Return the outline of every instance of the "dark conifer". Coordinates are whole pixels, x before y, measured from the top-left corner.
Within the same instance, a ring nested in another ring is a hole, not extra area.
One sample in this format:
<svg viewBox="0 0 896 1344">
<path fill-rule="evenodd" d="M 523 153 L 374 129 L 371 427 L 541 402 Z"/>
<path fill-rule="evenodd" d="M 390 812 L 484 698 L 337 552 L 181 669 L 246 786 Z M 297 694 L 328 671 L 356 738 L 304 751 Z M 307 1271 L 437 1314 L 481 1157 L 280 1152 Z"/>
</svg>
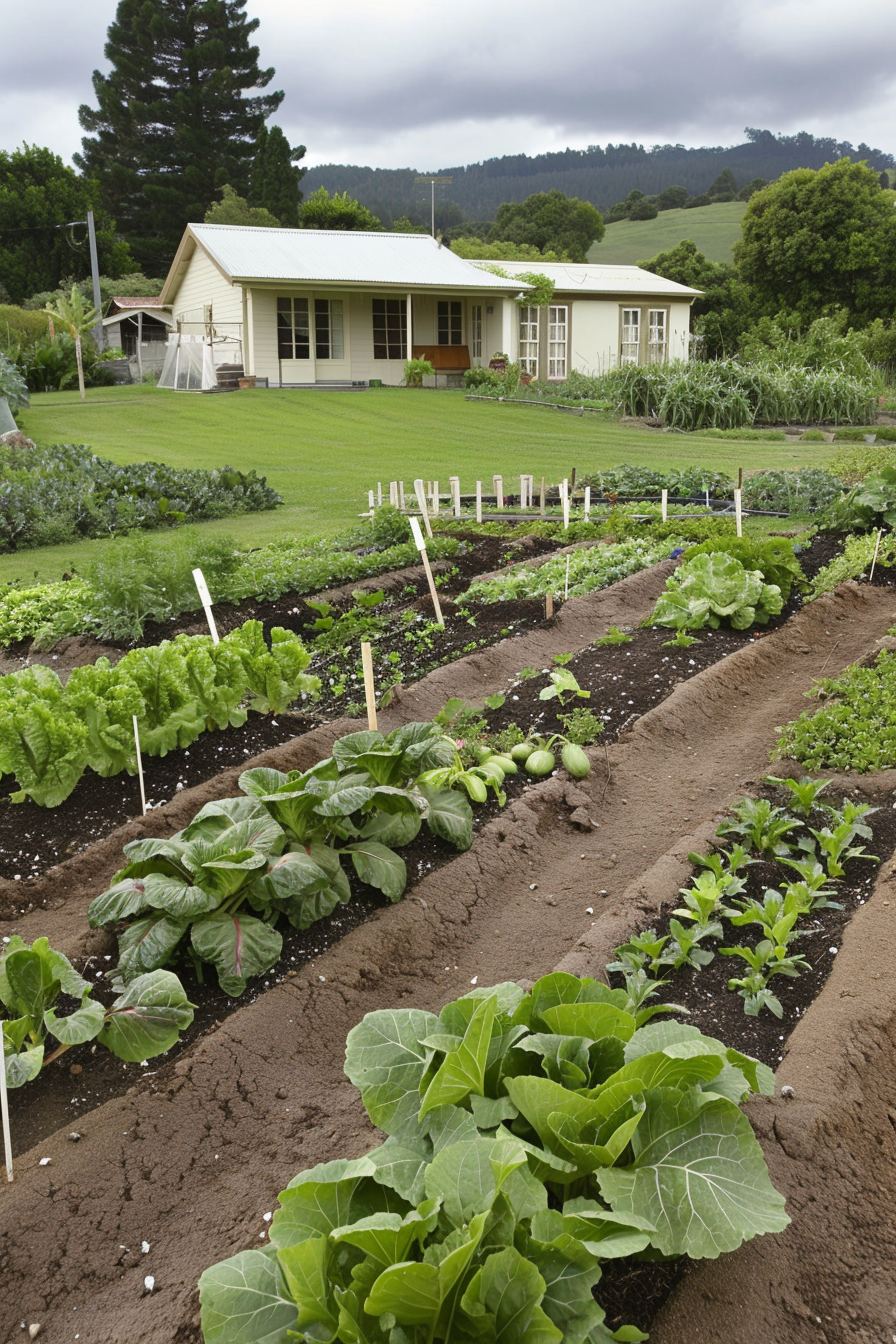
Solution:
<svg viewBox="0 0 896 1344">
<path fill-rule="evenodd" d="M 303 194 L 298 186 L 305 170 L 294 165 L 303 158 L 306 151 L 303 145 L 292 149 L 280 127 L 262 125 L 259 131 L 251 170 L 250 201 L 252 205 L 265 208 L 278 218 L 284 227 L 299 227 L 299 207 Z"/>
<path fill-rule="evenodd" d="M 260 21 L 245 17 L 245 0 L 120 0 L 104 52 L 113 67 L 108 76 L 98 71 L 92 77 L 98 107 L 82 106 L 78 114 L 85 132 L 82 154 L 75 159 L 86 174 L 99 180 L 106 203 L 141 266 L 148 271 L 165 273 L 187 223 L 200 221 L 225 182 L 246 196 L 258 129 L 281 103 L 283 92 L 255 93 L 270 84 L 275 70 L 258 68 L 258 48 L 249 42 Z"/>
</svg>

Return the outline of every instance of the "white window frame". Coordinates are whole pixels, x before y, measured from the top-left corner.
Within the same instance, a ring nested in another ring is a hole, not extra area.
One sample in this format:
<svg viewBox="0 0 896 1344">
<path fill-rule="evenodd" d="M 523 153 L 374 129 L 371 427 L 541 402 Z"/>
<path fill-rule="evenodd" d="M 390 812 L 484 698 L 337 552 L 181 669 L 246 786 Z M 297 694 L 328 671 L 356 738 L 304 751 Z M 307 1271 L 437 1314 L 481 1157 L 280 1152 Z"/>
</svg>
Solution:
<svg viewBox="0 0 896 1344">
<path fill-rule="evenodd" d="M 311 360 L 311 335 L 309 323 L 309 302 L 308 297 L 278 296 L 276 300 L 277 324 L 278 360 L 282 361 L 288 359 Z M 290 354 L 283 353 L 283 344 L 289 345 Z M 296 355 L 295 351 L 298 346 L 307 353 Z"/>
<path fill-rule="evenodd" d="M 344 315 L 342 299 L 315 298 L 313 307 L 314 315 L 314 343 L 315 359 L 339 361 L 344 359 Z"/>
<path fill-rule="evenodd" d="M 482 335 L 483 313 L 482 305 L 475 304 L 470 307 L 470 335 L 471 345 L 470 354 L 471 358 L 482 358 Z"/>
<path fill-rule="evenodd" d="M 637 364 L 641 363 L 641 325 L 642 313 L 640 307 L 627 307 L 623 306 L 621 314 L 620 365 Z"/>
<path fill-rule="evenodd" d="M 548 305 L 548 380 L 563 381 L 567 378 L 568 359 L 569 305 Z"/>
<path fill-rule="evenodd" d="M 519 320 L 519 360 L 520 372 L 538 378 L 539 331 L 539 307 L 532 305 L 521 305 Z"/>
<path fill-rule="evenodd" d="M 661 308 L 650 308 L 648 312 L 648 328 L 647 363 L 666 363 L 668 353 L 669 309 Z"/>
<path fill-rule="evenodd" d="M 437 301 L 436 315 L 437 319 L 437 345 L 442 346 L 460 346 L 464 344 L 463 337 L 463 303 L 459 300 L 444 299 Z M 443 334 L 447 335 L 448 340 L 442 340 Z"/>
<path fill-rule="evenodd" d="M 372 311 L 373 357 L 375 361 L 390 361 L 403 360 L 407 357 L 408 345 L 408 307 L 406 299 L 383 295 L 373 297 Z M 382 305 L 382 310 L 378 311 L 377 304 Z"/>
</svg>

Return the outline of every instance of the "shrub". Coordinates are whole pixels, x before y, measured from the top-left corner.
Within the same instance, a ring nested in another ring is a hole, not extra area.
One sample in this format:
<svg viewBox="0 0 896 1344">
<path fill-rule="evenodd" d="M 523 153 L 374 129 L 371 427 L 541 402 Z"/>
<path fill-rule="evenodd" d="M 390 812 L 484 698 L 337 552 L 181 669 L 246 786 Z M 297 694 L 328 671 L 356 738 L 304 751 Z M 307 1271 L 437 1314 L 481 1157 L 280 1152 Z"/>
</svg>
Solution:
<svg viewBox="0 0 896 1344">
<path fill-rule="evenodd" d="M 808 468 L 789 471 L 764 471 L 753 474 L 745 479 L 743 490 L 743 503 L 745 508 L 807 514 L 825 508 L 837 500 L 842 492 L 842 483 L 835 475 L 823 469 Z"/>
<path fill-rule="evenodd" d="M 404 367 L 404 378 L 408 387 L 421 387 L 424 376 L 433 376 L 436 372 L 430 361 L 424 358 L 413 358 L 406 360 Z"/>
<path fill-rule="evenodd" d="M 0 349 L 6 349 L 9 345 L 21 341 L 32 342 L 49 331 L 46 314 L 26 310 L 12 305 L 0 304 Z"/>
<path fill-rule="evenodd" d="M 6 399 L 9 409 L 13 412 L 29 404 L 28 390 L 25 382 L 15 364 L 0 353 L 0 396 Z"/>
</svg>

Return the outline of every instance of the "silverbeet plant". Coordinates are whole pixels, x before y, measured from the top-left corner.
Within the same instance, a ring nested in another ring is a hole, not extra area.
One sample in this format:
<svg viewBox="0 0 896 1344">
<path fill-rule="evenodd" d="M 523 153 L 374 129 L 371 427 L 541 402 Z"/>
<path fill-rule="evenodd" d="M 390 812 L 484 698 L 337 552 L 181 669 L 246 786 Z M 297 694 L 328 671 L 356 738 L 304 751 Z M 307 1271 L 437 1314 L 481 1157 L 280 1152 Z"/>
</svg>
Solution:
<svg viewBox="0 0 896 1344">
<path fill-rule="evenodd" d="M 283 938 L 274 926 L 282 915 L 297 929 L 305 929 L 350 899 L 351 889 L 343 864 L 351 864 L 357 878 L 397 902 L 407 884 L 406 864 L 394 849 L 411 843 L 425 822 L 432 833 L 464 850 L 472 844 L 472 810 L 467 799 L 454 789 L 428 786 L 419 779 L 455 756 L 454 745 L 431 723 L 411 723 L 386 736 L 375 731 L 350 734 L 334 743 L 333 755 L 303 773 L 260 768 L 244 772 L 239 781 L 245 797 L 212 802 L 203 807 L 186 828 L 169 839 L 142 839 L 126 846 L 127 865 L 115 876 L 112 886 L 89 905 L 90 926 L 126 925 L 119 935 L 120 958 L 117 973 L 124 981 L 168 963 L 181 949 L 191 957 L 201 978 L 203 962 L 214 965 L 222 990 L 231 996 L 242 993 L 249 977 L 264 973 L 279 959 Z"/>
<path fill-rule="evenodd" d="M 42 1069 L 72 1047 L 95 1039 L 120 1059 L 137 1063 L 169 1050 L 193 1018 L 193 1009 L 176 975 L 163 969 L 139 976 L 120 992 L 109 1009 L 91 997 L 92 986 L 73 967 L 64 955 L 51 948 L 46 938 L 38 939 L 30 946 L 14 934 L 0 957 L 0 1001 L 6 1011 L 2 1025 L 7 1087 L 16 1088 L 34 1079 Z M 78 1006 L 68 1014 L 60 1013 L 59 995 L 78 1001 Z M 55 1041 L 55 1048 L 47 1054 L 47 1039 Z"/>
<path fill-rule="evenodd" d="M 624 1256 L 714 1258 L 759 1234 L 783 1230 L 789 1220 L 769 1179 L 762 1152 L 738 1103 L 754 1091 L 771 1092 L 772 1076 L 764 1066 L 685 1025 L 669 1021 L 638 1027 L 625 991 L 556 972 L 538 981 L 529 994 L 511 982 L 478 990 L 446 1006 L 439 1016 L 415 1008 L 368 1013 L 348 1037 L 345 1070 L 386 1140 L 360 1160 L 336 1160 L 300 1173 L 281 1194 L 266 1248 L 241 1252 L 207 1270 L 199 1280 L 204 1344 L 286 1344 L 291 1338 L 321 1344 L 458 1344 L 481 1340 L 504 1344 L 603 1344 L 647 1338 L 631 1325 L 611 1333 L 593 1293 L 605 1261 Z"/>
</svg>

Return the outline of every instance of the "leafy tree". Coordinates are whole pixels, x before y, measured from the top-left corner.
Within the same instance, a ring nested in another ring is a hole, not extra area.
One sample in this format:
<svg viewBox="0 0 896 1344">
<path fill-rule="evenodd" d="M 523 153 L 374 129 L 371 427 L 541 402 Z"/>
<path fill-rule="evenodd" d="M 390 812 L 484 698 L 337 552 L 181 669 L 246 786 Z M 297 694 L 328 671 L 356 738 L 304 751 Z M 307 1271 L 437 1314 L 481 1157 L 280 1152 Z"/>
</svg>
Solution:
<svg viewBox="0 0 896 1344">
<path fill-rule="evenodd" d="M 134 266 L 127 245 L 118 240 L 114 223 L 103 208 L 97 183 L 79 176 L 49 149 L 25 144 L 18 150 L 0 153 L 0 281 L 11 303 L 21 303 L 36 291 L 54 292 L 66 277 L 90 275 L 90 265 L 86 223 L 88 209 L 94 208 L 100 268 L 114 276 Z M 85 221 L 70 228 L 71 221 Z"/>
<path fill-rule="evenodd" d="M 690 194 L 685 187 L 678 185 L 670 185 L 662 190 L 656 197 L 657 210 L 662 211 L 684 207 L 688 200 Z"/>
<path fill-rule="evenodd" d="M 209 207 L 204 218 L 206 223 L 263 227 L 281 227 L 281 221 L 265 208 L 250 206 L 246 199 L 239 196 L 232 186 L 225 184 L 221 189 L 222 200 Z"/>
<path fill-rule="evenodd" d="M 718 175 L 708 189 L 707 194 L 711 197 L 716 197 L 730 193 L 734 196 L 738 191 L 736 180 L 733 173 L 730 168 L 726 168 Z"/>
<path fill-rule="evenodd" d="M 81 399 L 86 399 L 82 345 L 83 338 L 95 324 L 99 317 L 99 311 L 95 308 L 88 306 L 77 286 L 73 286 L 69 297 L 60 292 L 54 303 L 48 304 L 44 310 L 53 326 L 59 325 L 66 329 L 74 341 L 77 365 L 79 387 Z"/>
<path fill-rule="evenodd" d="M 309 195 L 302 205 L 300 217 L 300 227 L 307 228 L 349 231 L 377 231 L 383 229 L 380 220 L 356 200 L 349 197 L 347 192 L 329 194 L 326 188 L 322 187 Z"/>
<path fill-rule="evenodd" d="M 634 203 L 630 208 L 628 218 L 634 221 L 649 220 L 657 217 L 658 213 L 658 207 L 654 200 L 644 196 L 642 199 Z"/>
<path fill-rule="evenodd" d="M 605 229 L 603 218 L 599 211 L 588 202 L 567 196 L 558 190 L 533 194 L 520 203 L 504 203 L 499 206 L 494 224 L 489 234 L 489 241 L 506 241 L 533 245 L 543 253 L 546 249 L 567 254 L 575 262 L 585 262 L 590 245 L 603 237 Z"/>
<path fill-rule="evenodd" d="M 110 73 L 94 72 L 93 85 L 98 107 L 81 106 L 79 116 L 84 131 L 83 152 L 75 160 L 87 175 L 98 178 L 106 207 L 113 213 L 141 266 L 165 271 L 188 223 L 200 219 L 225 182 L 246 195 L 259 126 L 279 107 L 284 93 L 257 93 L 269 84 L 275 71 L 258 67 L 258 49 L 250 40 L 260 21 L 245 17 L 245 0 L 121 0 L 109 29 L 105 53 L 112 66 Z"/>
<path fill-rule="evenodd" d="M 299 209 L 303 194 L 299 188 L 299 183 L 306 170 L 293 166 L 305 156 L 305 146 L 301 145 L 292 150 L 281 128 L 275 125 L 268 128 L 262 123 L 256 141 L 256 148 L 251 170 L 250 205 L 267 209 L 285 227 L 299 227 Z"/>
<path fill-rule="evenodd" d="M 391 232 L 422 234 L 429 232 L 425 225 L 413 223 L 405 214 L 393 220 L 391 227 Z"/>
<path fill-rule="evenodd" d="M 533 245 L 507 242 L 485 242 L 475 237 L 458 237 L 450 245 L 452 251 L 460 257 L 471 260 L 519 260 L 523 261 L 534 260 L 563 262 L 573 260 L 564 252 L 559 253 L 549 249 L 543 252 Z"/>
<path fill-rule="evenodd" d="M 733 265 L 713 262 L 700 252 L 692 240 L 686 239 L 649 260 L 637 262 L 639 266 L 651 273 L 704 292 L 692 305 L 694 335 L 700 338 L 703 356 L 714 358 L 732 354 L 738 347 L 744 332 L 750 324 L 751 316 L 748 294 Z"/>
<path fill-rule="evenodd" d="M 755 177 L 737 193 L 737 200 L 748 201 L 759 191 L 765 188 L 768 184 L 766 179 L 759 177 Z"/>
<path fill-rule="evenodd" d="M 876 172 L 844 158 L 819 170 L 801 169 L 790 172 L 752 198 L 744 215 L 742 241 L 735 246 L 736 265 L 760 312 L 773 316 L 783 309 L 807 323 L 838 308 L 846 309 L 851 325 L 864 326 L 878 317 L 890 317 L 896 309 L 896 212 L 889 194 L 882 191 Z"/>
</svg>

